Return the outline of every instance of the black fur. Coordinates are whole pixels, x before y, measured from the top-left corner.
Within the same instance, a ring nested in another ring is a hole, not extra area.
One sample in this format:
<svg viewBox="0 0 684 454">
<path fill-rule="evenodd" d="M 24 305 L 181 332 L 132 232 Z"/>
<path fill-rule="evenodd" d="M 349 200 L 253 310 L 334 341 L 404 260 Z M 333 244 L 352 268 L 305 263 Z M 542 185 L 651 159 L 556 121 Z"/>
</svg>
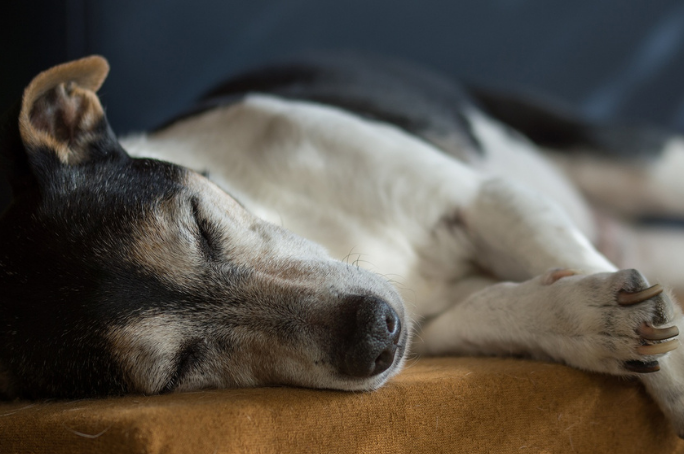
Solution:
<svg viewBox="0 0 684 454">
<path fill-rule="evenodd" d="M 349 53 L 331 55 L 313 54 L 278 65 L 263 68 L 234 77 L 207 94 L 193 110 L 166 123 L 168 124 L 213 108 L 234 103 L 250 93 L 265 93 L 291 99 L 307 100 L 338 107 L 370 119 L 391 123 L 429 142 L 433 142 L 443 137 L 459 138 L 462 152 L 457 158 L 471 160 L 482 152 L 478 139 L 473 133 L 465 111 L 474 106 L 468 95 L 449 79 L 404 62 Z"/>
<path fill-rule="evenodd" d="M 469 85 L 468 91 L 478 103 L 488 114 L 523 134 L 538 145 L 558 151 L 575 152 L 579 151 L 591 153 L 608 158 L 628 158 L 633 159 L 656 158 L 663 150 L 665 144 L 672 134 L 653 127 L 642 125 L 618 125 L 588 121 L 576 112 L 557 101 L 548 97 L 530 93 L 518 94 Z"/>
<path fill-rule="evenodd" d="M 519 94 L 490 89 L 470 84 L 460 85 L 454 80 L 406 62 L 355 53 L 312 54 L 280 64 L 244 73 L 225 82 L 207 94 L 193 109 L 169 121 L 165 125 L 219 106 L 237 102 L 250 93 L 265 93 L 292 99 L 306 100 L 339 107 L 367 118 L 387 122 L 440 147 L 439 140 L 445 137 L 459 137 L 462 150 L 455 153 L 455 157 L 468 161 L 482 155 L 484 151 L 468 120 L 468 111 L 479 109 L 526 136 L 538 145 L 560 151 L 583 151 L 610 158 L 616 157 L 638 159 L 657 157 L 671 134 L 653 127 L 642 125 L 616 125 L 589 121 L 552 98 L 530 93 Z"/>
<path fill-rule="evenodd" d="M 11 121 L 3 129 L 3 158 L 14 164 L 4 167 L 12 184 L 15 199 L 0 221 L 0 285 L 2 289 L 0 319 L 0 362 L 15 373 L 13 391 L 25 397 L 117 394 L 126 391 L 122 376 L 103 337 L 104 332 L 121 323 L 132 314 L 166 301 L 178 300 L 178 294 L 169 299 L 168 288 L 113 253 L 98 255 L 92 251 L 112 249 L 105 244 L 110 238 L 129 238 L 131 226 L 145 211 L 144 207 L 169 197 L 176 189 L 180 169 L 168 164 L 130 159 L 120 146 L 103 118 L 99 127 L 99 139 L 90 144 L 89 159 L 75 166 L 64 165 L 47 149 L 32 150 L 27 154 Z"/>
</svg>

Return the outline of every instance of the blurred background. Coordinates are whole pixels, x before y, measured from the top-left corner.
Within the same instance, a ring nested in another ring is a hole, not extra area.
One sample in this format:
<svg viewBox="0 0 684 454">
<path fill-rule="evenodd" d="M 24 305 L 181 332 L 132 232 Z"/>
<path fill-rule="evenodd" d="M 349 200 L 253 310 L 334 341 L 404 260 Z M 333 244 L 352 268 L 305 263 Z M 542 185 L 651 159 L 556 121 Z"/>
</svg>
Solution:
<svg viewBox="0 0 684 454">
<path fill-rule="evenodd" d="M 463 79 L 516 90 L 538 90 L 557 97 L 591 119 L 643 122 L 684 131 L 684 2 L 678 0 L 470 0 L 154 0 L 9 0 L 0 7 L 1 67 L 0 109 L 5 110 L 37 72 L 57 63 L 95 53 L 108 57 L 113 70 L 101 93 L 112 126 L 119 134 L 153 127 L 188 107 L 201 93 L 233 73 L 307 50 L 355 49 L 411 59 Z"/>
</svg>

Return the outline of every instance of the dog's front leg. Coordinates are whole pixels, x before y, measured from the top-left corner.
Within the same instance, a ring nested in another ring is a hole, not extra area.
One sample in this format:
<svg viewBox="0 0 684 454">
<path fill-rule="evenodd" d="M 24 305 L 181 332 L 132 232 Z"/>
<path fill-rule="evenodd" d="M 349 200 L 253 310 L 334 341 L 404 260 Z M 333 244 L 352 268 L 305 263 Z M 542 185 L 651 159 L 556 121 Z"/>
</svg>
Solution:
<svg viewBox="0 0 684 454">
<path fill-rule="evenodd" d="M 424 325 L 414 349 L 432 354 L 455 354 L 520 355 L 557 361 L 585 370 L 640 378 L 671 421 L 680 436 L 684 435 L 684 353 L 676 349 L 679 330 L 684 328 L 681 309 L 660 286 L 651 286 L 637 270 L 618 270 L 592 247 L 561 211 L 543 198 L 520 187 L 502 180 L 488 180 L 483 183 L 478 194 L 462 212 L 464 230 L 472 245 L 477 260 L 498 278 L 523 282 L 505 282 L 481 277 L 467 278 L 452 287 L 452 307 Z M 465 287 L 471 294 L 464 298 L 461 293 Z"/>
<path fill-rule="evenodd" d="M 483 181 L 473 201 L 464 208 L 462 215 L 467 235 L 474 247 L 476 258 L 484 268 L 490 270 L 498 277 L 503 279 L 524 280 L 538 275 L 552 268 L 570 268 L 585 273 L 615 271 L 616 267 L 598 252 L 561 209 L 541 195 L 508 180 L 496 178 Z"/>
<path fill-rule="evenodd" d="M 684 386 L 682 382 L 684 357 L 677 347 L 678 328 L 683 329 L 681 312 L 666 293 L 658 293 L 661 289 L 651 287 L 635 269 L 579 276 L 568 270 L 553 270 L 521 283 L 494 283 L 488 278 L 475 278 L 458 283 L 453 289 L 456 293 L 467 287 L 473 293 L 444 313 L 426 323 L 416 337 L 415 351 L 426 354 L 513 355 L 560 362 L 585 370 L 621 376 L 637 376 L 643 381 L 680 436 L 684 435 Z"/>
</svg>

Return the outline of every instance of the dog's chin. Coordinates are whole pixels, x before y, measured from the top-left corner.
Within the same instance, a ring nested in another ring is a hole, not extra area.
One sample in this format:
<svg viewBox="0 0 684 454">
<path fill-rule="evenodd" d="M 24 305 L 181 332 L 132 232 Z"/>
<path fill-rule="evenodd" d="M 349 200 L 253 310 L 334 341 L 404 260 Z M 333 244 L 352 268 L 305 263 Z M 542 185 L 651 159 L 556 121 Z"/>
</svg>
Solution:
<svg viewBox="0 0 684 454">
<path fill-rule="evenodd" d="M 401 371 L 403 364 L 401 364 L 395 367 L 392 367 L 383 373 L 371 378 L 367 379 L 344 380 L 340 385 L 329 389 L 334 389 L 342 391 L 374 391 L 384 386 L 390 379 Z"/>
</svg>

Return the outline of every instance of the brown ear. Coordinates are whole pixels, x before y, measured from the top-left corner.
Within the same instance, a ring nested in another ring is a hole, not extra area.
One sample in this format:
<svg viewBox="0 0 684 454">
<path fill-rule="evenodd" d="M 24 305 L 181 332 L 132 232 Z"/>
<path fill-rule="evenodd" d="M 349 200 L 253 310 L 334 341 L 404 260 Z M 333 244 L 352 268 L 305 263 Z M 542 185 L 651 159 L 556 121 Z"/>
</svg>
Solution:
<svg viewBox="0 0 684 454">
<path fill-rule="evenodd" d="M 87 145 L 97 138 L 97 132 L 104 118 L 104 111 L 95 92 L 99 89 L 108 74 L 109 66 L 106 60 L 99 56 L 93 56 L 56 66 L 37 75 L 24 91 L 19 119 L 19 129 L 22 140 L 28 150 L 41 148 L 51 150 L 64 164 L 75 164 L 84 160 L 87 156 Z"/>
</svg>

